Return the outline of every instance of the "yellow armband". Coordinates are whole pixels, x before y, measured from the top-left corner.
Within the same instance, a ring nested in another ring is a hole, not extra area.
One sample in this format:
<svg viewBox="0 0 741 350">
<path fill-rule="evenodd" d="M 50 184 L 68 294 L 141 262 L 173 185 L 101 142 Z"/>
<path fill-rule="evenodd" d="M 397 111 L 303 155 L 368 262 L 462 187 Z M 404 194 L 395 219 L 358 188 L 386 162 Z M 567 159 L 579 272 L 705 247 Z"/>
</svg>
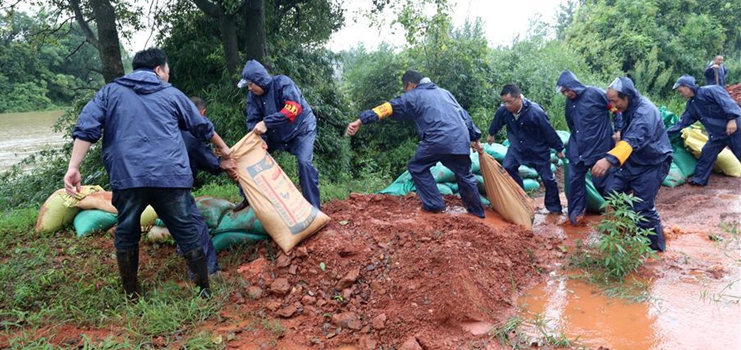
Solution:
<svg viewBox="0 0 741 350">
<path fill-rule="evenodd" d="M 372 109 L 372 111 L 378 115 L 379 119 L 383 119 L 384 118 L 392 115 L 393 114 L 393 110 L 391 105 L 388 101 Z"/>
<path fill-rule="evenodd" d="M 615 156 L 619 161 L 622 166 L 633 151 L 632 146 L 628 143 L 624 141 L 619 141 L 613 149 L 608 152 L 608 154 Z"/>
</svg>

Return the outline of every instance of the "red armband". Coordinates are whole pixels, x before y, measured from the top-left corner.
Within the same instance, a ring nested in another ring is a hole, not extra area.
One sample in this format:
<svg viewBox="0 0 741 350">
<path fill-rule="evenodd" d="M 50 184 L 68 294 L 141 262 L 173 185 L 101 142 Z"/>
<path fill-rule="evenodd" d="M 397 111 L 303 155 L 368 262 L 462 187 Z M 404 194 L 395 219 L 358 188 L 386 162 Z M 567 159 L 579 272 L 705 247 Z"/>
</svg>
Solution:
<svg viewBox="0 0 741 350">
<path fill-rule="evenodd" d="M 607 107 L 606 107 L 608 111 L 610 111 L 612 113 L 617 113 L 618 111 L 619 110 L 610 103 L 608 103 Z"/>
<path fill-rule="evenodd" d="M 290 120 L 291 124 L 299 114 L 300 115 L 302 111 L 302 108 L 300 104 L 292 101 L 286 101 L 286 103 L 282 110 L 279 112 L 288 118 Z"/>
</svg>

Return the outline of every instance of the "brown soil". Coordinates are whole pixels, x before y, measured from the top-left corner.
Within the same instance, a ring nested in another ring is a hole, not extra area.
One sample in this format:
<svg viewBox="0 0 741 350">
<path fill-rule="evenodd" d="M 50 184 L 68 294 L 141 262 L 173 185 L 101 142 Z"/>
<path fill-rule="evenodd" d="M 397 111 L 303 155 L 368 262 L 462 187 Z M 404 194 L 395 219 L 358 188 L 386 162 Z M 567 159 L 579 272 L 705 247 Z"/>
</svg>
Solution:
<svg viewBox="0 0 741 350">
<path fill-rule="evenodd" d="M 725 87 L 728 92 L 740 106 L 741 104 L 741 84 L 738 84 L 734 85 L 730 85 Z"/>
<path fill-rule="evenodd" d="M 280 256 L 272 263 L 262 258 L 240 267 L 238 271 L 247 283 L 245 295 L 236 297 L 244 312 L 264 308 L 289 321 L 286 338 L 294 344 L 334 349 L 344 344 L 358 345 L 362 349 L 400 347 L 404 342 L 417 343 L 425 349 L 447 349 L 463 347 L 477 338 L 461 326 L 465 323 L 476 322 L 499 323 L 513 314 L 516 290 L 537 280 L 536 266 L 545 266 L 544 261 L 535 252 L 549 243 L 518 226 L 502 222 L 494 212 L 488 212 L 489 217 L 486 221 L 467 214 L 456 197 L 448 198 L 448 213 L 430 214 L 419 211 L 419 201 L 415 196 L 397 197 L 382 195 L 352 195 L 348 200 L 330 202 L 322 209 L 334 219 L 326 228 L 289 254 Z M 255 348 L 254 343 L 247 341 L 249 334 L 243 334 L 233 340 L 230 346 L 247 349 Z M 250 287 L 265 295 L 254 300 L 246 296 Z M 494 226 L 487 221 L 498 221 Z"/>
</svg>

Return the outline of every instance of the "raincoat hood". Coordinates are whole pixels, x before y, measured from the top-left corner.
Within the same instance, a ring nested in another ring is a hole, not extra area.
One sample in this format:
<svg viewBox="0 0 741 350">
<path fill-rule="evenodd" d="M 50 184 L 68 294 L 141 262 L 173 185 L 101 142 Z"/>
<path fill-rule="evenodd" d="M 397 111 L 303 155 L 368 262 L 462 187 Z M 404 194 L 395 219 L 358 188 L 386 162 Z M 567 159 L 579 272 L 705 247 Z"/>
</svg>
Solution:
<svg viewBox="0 0 741 350">
<path fill-rule="evenodd" d="M 627 110 L 631 110 L 635 108 L 640 103 L 642 96 L 635 87 L 634 83 L 630 78 L 626 77 L 617 77 L 607 88 L 615 90 L 629 97 L 629 106 Z"/>
<path fill-rule="evenodd" d="M 697 87 L 696 81 L 694 77 L 689 75 L 682 75 L 676 82 L 673 86 L 672 89 L 676 89 L 680 86 L 686 86 L 690 88 L 696 93 L 697 91 L 698 85 Z"/>
<path fill-rule="evenodd" d="M 272 76 L 269 74 L 262 64 L 255 60 L 249 60 L 245 65 L 242 71 L 241 76 L 244 80 L 255 83 L 263 89 L 266 90 L 272 82 L 273 80 Z"/>
<path fill-rule="evenodd" d="M 172 85 L 163 81 L 155 74 L 153 70 L 147 69 L 139 69 L 123 77 L 114 80 L 114 83 L 130 88 L 140 95 L 150 94 L 169 87 Z"/>
<path fill-rule="evenodd" d="M 563 88 L 573 91 L 580 97 L 582 93 L 586 87 L 582 84 L 572 72 L 566 69 L 560 76 L 557 82 L 557 92 L 560 93 Z"/>
</svg>

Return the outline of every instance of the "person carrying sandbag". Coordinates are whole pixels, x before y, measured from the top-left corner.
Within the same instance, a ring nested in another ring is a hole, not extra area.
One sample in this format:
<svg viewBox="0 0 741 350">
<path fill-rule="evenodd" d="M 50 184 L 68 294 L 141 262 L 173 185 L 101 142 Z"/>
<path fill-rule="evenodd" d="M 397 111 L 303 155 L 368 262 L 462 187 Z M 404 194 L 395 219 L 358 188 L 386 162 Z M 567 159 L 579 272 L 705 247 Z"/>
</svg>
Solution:
<svg viewBox="0 0 741 350">
<path fill-rule="evenodd" d="M 214 130 L 213 123 L 201 116 L 192 102 L 179 90 L 168 83 L 170 71 L 166 54 L 157 47 L 135 53 L 132 65 L 133 72 L 104 86 L 82 110 L 73 133 L 74 145 L 64 182 L 67 193 L 74 196 L 81 188 L 80 164 L 92 145 L 103 137 L 102 156 L 112 189 L 112 202 L 118 212 L 114 243 L 121 280 L 127 297 L 134 299 L 140 295 L 138 280 L 139 242 L 141 237 L 140 216 L 147 206 L 151 205 L 183 251 L 188 267 L 195 273 L 194 280 L 203 298 L 211 295 L 205 256 L 200 241 L 200 234 L 194 222 L 191 209 L 194 201 L 190 193 L 193 182 L 188 156 L 181 134 L 181 128 L 188 130 L 197 139 L 211 141 L 221 152 L 223 159 L 230 159 L 231 150 Z"/>
<path fill-rule="evenodd" d="M 572 224 L 577 225 L 582 223 L 587 206 L 587 190 L 586 177 L 587 173 L 597 161 L 603 157 L 614 145 L 613 137 L 618 139 L 622 122 L 621 116 L 617 113 L 614 130 L 610 117 L 612 107 L 606 97 L 604 90 L 596 87 L 583 85 L 571 71 L 565 70 L 560 76 L 557 82 L 557 91 L 566 97 L 565 114 L 566 121 L 571 133 L 566 148 L 566 156 L 568 160 L 568 188 L 567 195 L 569 220 Z M 598 193 L 603 194 L 609 178 L 609 176 L 591 178 Z"/>
<path fill-rule="evenodd" d="M 485 215 L 477 185 L 476 177 L 472 173 L 469 147 L 473 147 L 479 152 L 484 152 L 479 141 L 481 132 L 473 123 L 469 115 L 459 104 L 450 92 L 437 86 L 418 72 L 409 70 L 401 77 L 405 93 L 372 109 L 363 111 L 358 119 L 348 124 L 346 134 L 351 136 L 356 134 L 363 124 L 369 124 L 388 117 L 400 121 L 415 121 L 420 142 L 414 156 L 408 163 L 408 169 L 417 190 L 417 194 L 422 202 L 422 209 L 431 212 L 442 212 L 445 208 L 445 202 L 429 169 L 439 162 L 452 171 L 455 175 L 462 201 L 468 212 L 483 219 Z"/>
<path fill-rule="evenodd" d="M 730 96 L 723 86 L 713 85 L 700 87 L 695 83 L 695 78 L 689 75 L 682 75 L 672 87 L 687 100 L 685 110 L 676 124 L 667 130 L 668 135 L 672 136 L 698 121 L 702 123 L 710 137 L 703 147 L 701 154 L 696 166 L 693 178 L 689 183 L 690 185 L 703 186 L 707 185 L 714 164 L 720 152 L 727 146 L 731 149 L 736 158 L 741 162 L 741 134 L 738 130 L 738 126 L 741 122 L 741 108 Z"/>
<path fill-rule="evenodd" d="M 510 145 L 502 165 L 512 178 L 524 189 L 524 184 L 519 172 L 520 165 L 532 166 L 538 173 L 546 189 L 544 204 L 549 213 L 561 214 L 562 210 L 557 182 L 550 166 L 550 149 L 555 149 L 559 158 L 564 158 L 563 149 L 563 143 L 550 123 L 548 116 L 538 104 L 530 101 L 523 96 L 518 86 L 514 84 L 505 84 L 500 94 L 502 103 L 501 107 L 497 110 L 490 125 L 487 141 L 491 145 L 494 141 L 494 137 L 503 127 L 507 126 L 507 135 Z"/>
<path fill-rule="evenodd" d="M 628 77 L 618 77 L 609 85 L 606 95 L 611 104 L 622 113 L 624 125 L 621 136 L 615 147 L 594 165 L 591 172 L 596 176 L 604 176 L 613 166 L 618 168 L 606 189 L 606 193 L 619 192 L 631 193 L 642 200 L 633 203 L 633 208 L 646 219 L 637 223 L 639 227 L 655 232 L 649 236 L 651 249 L 658 251 L 665 251 L 665 239 L 660 217 L 655 207 L 655 198 L 662 183 L 669 171 L 672 160 L 672 149 L 658 108 L 648 99 L 642 96 Z"/>
</svg>

